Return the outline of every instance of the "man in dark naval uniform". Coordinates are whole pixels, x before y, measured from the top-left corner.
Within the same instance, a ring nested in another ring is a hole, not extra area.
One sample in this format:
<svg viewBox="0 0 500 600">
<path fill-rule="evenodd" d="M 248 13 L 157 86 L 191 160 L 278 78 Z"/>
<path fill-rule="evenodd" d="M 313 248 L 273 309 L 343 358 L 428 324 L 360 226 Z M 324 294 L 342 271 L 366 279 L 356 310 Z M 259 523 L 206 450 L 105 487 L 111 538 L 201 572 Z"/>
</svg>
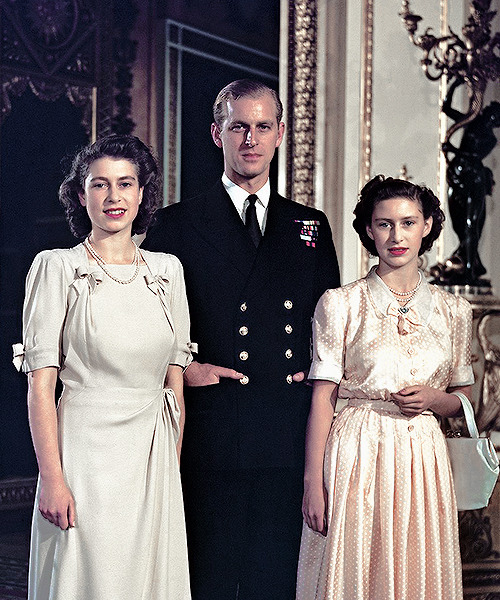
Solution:
<svg viewBox="0 0 500 600">
<path fill-rule="evenodd" d="M 269 185 L 269 165 L 283 138 L 282 104 L 274 91 L 257 81 L 239 80 L 224 87 L 214 103 L 213 142 L 224 151 L 224 174 L 214 187 L 201 195 L 159 210 L 155 226 L 147 235 L 144 248 L 175 254 L 183 263 L 192 322 L 191 335 L 196 359 L 185 372 L 186 422 L 181 460 L 193 599 L 200 600 L 293 600 L 302 522 L 301 510 L 305 430 L 311 390 L 302 380 L 310 365 L 311 320 L 317 300 L 326 289 L 339 286 L 339 271 L 329 224 L 323 212 L 280 197 Z"/>
</svg>

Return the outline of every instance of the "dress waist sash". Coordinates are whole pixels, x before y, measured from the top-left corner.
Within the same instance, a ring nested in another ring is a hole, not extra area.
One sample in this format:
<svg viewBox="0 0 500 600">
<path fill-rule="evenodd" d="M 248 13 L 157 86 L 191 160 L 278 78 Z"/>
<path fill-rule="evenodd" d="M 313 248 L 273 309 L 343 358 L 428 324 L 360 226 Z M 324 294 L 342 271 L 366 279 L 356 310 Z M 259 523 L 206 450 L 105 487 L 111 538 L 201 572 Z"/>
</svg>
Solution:
<svg viewBox="0 0 500 600">
<path fill-rule="evenodd" d="M 368 408 L 397 414 L 402 415 L 398 405 L 397 405 L 392 401 L 379 399 L 359 398 L 348 398 L 347 401 L 348 406 L 360 407 L 362 406 Z M 428 410 L 421 412 L 422 415 L 433 415 L 432 411 Z"/>
</svg>

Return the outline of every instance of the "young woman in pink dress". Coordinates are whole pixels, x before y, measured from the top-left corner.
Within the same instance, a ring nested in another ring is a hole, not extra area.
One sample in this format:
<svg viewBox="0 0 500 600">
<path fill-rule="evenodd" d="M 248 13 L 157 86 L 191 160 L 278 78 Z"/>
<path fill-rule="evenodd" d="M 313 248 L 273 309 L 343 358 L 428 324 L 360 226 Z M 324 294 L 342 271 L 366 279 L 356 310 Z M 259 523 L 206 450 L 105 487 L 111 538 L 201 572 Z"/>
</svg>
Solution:
<svg viewBox="0 0 500 600">
<path fill-rule="evenodd" d="M 470 356 L 472 310 L 465 300 L 427 283 L 418 267 L 420 254 L 429 250 L 441 231 L 444 218 L 437 198 L 430 190 L 407 181 L 377 176 L 362 189 L 356 208 L 354 226 L 367 250 L 380 260 L 365 278 L 335 290 L 329 290 L 319 299 L 314 318 L 314 353 L 310 376 L 314 389 L 307 430 L 303 509 L 304 523 L 298 574 L 297 600 L 454 600 L 462 598 L 462 591 L 456 502 L 446 444 L 436 416 L 451 417 L 461 414 L 461 400 L 454 392 L 469 394 L 473 378 Z M 337 399 L 346 404 L 333 420 Z"/>
</svg>

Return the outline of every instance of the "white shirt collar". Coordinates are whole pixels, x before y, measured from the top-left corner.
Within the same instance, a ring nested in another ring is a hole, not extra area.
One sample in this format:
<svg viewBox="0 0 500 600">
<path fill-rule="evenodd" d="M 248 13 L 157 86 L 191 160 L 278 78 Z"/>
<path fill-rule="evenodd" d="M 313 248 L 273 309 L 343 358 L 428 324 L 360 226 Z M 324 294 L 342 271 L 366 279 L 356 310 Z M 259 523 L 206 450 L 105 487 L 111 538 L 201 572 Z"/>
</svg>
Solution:
<svg viewBox="0 0 500 600">
<path fill-rule="evenodd" d="M 222 178 L 222 182 L 225 188 L 240 216 L 243 221 L 246 208 L 246 200 L 249 196 L 249 192 L 245 190 L 230 180 L 224 172 Z M 258 200 L 256 206 L 257 217 L 262 231 L 264 231 L 267 212 L 270 196 L 270 183 L 268 178 L 266 182 L 256 193 Z"/>
</svg>

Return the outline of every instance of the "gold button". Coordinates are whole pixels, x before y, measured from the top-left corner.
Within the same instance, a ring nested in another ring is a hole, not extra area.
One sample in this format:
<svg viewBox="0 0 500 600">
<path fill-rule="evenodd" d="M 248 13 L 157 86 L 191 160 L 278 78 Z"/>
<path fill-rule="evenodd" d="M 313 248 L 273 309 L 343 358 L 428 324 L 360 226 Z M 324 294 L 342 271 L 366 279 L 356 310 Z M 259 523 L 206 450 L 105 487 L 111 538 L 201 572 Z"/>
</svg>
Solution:
<svg viewBox="0 0 500 600">
<path fill-rule="evenodd" d="M 293 355 L 293 351 L 291 349 L 287 349 L 285 352 L 285 357 L 288 359 L 292 358 Z"/>
<path fill-rule="evenodd" d="M 248 376 L 244 376 L 240 379 L 240 383 L 243 385 L 245 385 L 249 383 L 249 378 Z"/>
<path fill-rule="evenodd" d="M 417 369 L 413 368 L 410 370 L 410 374 L 413 376 L 416 375 L 417 371 Z"/>
<path fill-rule="evenodd" d="M 284 303 L 284 307 L 289 310 L 293 307 L 293 305 L 292 301 L 288 300 L 287 299 Z"/>
<path fill-rule="evenodd" d="M 409 425 L 408 427 L 408 431 L 410 432 L 413 431 L 414 427 L 413 425 Z"/>
<path fill-rule="evenodd" d="M 240 310 L 243 312 L 247 310 L 247 306 L 246 302 L 243 302 L 240 306 Z"/>
<path fill-rule="evenodd" d="M 293 327 L 289 324 L 288 323 L 285 327 L 285 331 L 287 334 L 291 334 L 293 330 Z"/>
<path fill-rule="evenodd" d="M 248 359 L 249 355 L 247 351 L 241 351 L 239 355 L 240 360 L 245 361 Z"/>
<path fill-rule="evenodd" d="M 239 330 L 240 335 L 245 336 L 248 334 L 248 328 L 245 326 L 241 326 Z"/>
<path fill-rule="evenodd" d="M 293 382 L 293 376 L 290 374 L 289 373 L 286 377 L 286 381 L 288 384 L 292 384 Z"/>
</svg>

